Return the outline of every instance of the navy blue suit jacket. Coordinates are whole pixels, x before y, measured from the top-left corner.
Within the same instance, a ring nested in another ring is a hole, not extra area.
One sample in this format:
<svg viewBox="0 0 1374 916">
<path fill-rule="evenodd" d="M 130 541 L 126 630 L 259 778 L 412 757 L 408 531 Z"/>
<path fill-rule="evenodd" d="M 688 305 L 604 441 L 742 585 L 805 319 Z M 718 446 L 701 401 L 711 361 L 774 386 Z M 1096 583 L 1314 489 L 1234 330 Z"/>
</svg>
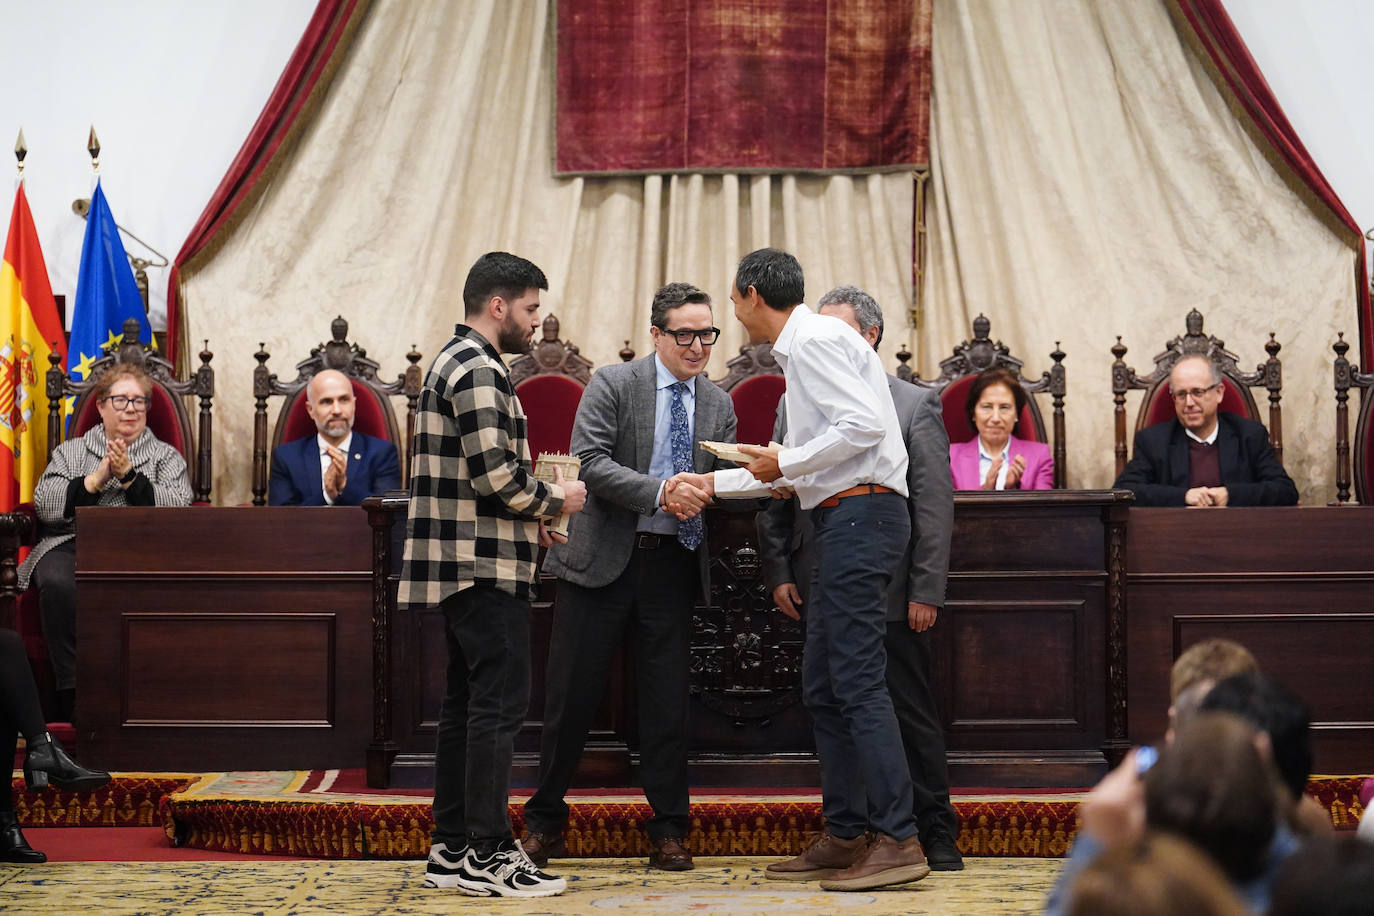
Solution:
<svg viewBox="0 0 1374 916">
<path fill-rule="evenodd" d="M 1222 484 L 1228 489 L 1228 506 L 1284 506 L 1297 504 L 1298 494 L 1295 485 L 1273 453 L 1265 426 L 1230 412 L 1219 412 L 1217 443 Z M 1133 491 L 1139 506 L 1184 506 L 1185 493 L 1191 487 L 1188 437 L 1177 418 L 1142 429 L 1136 436 L 1133 456 L 1113 486 Z"/>
<path fill-rule="evenodd" d="M 316 435 L 281 444 L 273 451 L 268 503 L 273 506 L 326 506 L 323 495 L 320 457 Z M 397 449 L 392 443 L 354 431 L 348 455 L 347 482 L 333 505 L 357 506 L 367 497 L 400 488 L 400 473 Z"/>
</svg>

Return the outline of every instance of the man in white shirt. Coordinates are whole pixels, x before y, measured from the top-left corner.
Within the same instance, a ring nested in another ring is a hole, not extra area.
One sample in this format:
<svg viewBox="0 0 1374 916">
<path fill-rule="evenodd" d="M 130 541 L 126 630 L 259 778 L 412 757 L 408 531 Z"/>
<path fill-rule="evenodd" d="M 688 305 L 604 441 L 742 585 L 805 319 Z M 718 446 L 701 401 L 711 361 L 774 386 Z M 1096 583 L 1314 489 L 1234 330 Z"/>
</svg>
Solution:
<svg viewBox="0 0 1374 916">
<path fill-rule="evenodd" d="M 898 725 L 885 682 L 884 634 L 888 587 L 899 571 L 911 533 L 907 484 L 908 456 L 885 374 L 874 350 L 839 318 L 818 315 L 805 305 L 802 269 L 793 256 L 772 248 L 746 254 L 739 265 L 731 298 L 752 342 L 772 341 L 773 354 L 785 374 L 786 443 L 780 447 L 741 447 L 756 458 L 746 466 L 689 479 L 720 497 L 749 497 L 792 487 L 802 509 L 811 510 L 818 559 L 807 623 L 802 679 L 809 707 L 834 711 L 812 717 L 821 760 L 848 759 L 851 787 L 822 787 L 827 831 L 798 858 L 770 867 L 770 877 L 792 880 L 819 880 L 825 890 L 861 890 L 918 880 L 929 873 L 913 817 L 912 787 Z M 849 799 L 866 800 L 865 810 L 855 811 Z M 872 835 L 851 825 L 869 823 Z"/>
<path fill-rule="evenodd" d="M 329 369 L 316 373 L 307 386 L 307 410 L 318 431 L 318 435 L 283 443 L 273 450 L 268 504 L 275 506 L 299 505 L 308 506 L 342 505 L 359 506 L 365 497 L 400 488 L 400 472 L 396 446 L 389 442 L 353 430 L 356 404 L 352 382 L 340 371 Z"/>
</svg>

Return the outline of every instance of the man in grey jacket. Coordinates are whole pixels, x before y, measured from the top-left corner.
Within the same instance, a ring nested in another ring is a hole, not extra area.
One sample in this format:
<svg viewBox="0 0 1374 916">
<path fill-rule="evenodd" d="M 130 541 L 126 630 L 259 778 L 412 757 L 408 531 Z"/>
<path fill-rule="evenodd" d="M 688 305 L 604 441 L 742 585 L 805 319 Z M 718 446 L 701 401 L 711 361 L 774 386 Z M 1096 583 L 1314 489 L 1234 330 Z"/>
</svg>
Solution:
<svg viewBox="0 0 1374 916">
<path fill-rule="evenodd" d="M 561 854 L 569 810 L 564 797 L 574 775 L 616 651 L 628 631 L 635 660 L 643 786 L 654 815 L 645 822 L 652 846 L 650 865 L 663 870 L 688 870 L 694 865 L 685 844 L 689 807 L 686 741 L 692 609 L 704 578 L 706 555 L 701 509 L 709 498 L 690 484 L 678 483 L 666 495 L 665 484 L 680 472 L 706 473 L 718 466 L 717 460 L 696 445 L 701 440 L 735 441 L 736 421 L 730 397 L 702 375 L 717 337 L 709 295 L 687 283 L 670 283 L 657 292 L 650 312 L 655 353 L 631 363 L 603 367 L 595 373 L 579 404 L 570 448 L 581 460 L 580 478 L 588 487 L 587 507 L 573 519 L 568 542 L 551 547 L 542 569 L 558 578 L 549 658 L 539 788 L 525 806 L 525 851 L 538 864 Z"/>
<path fill-rule="evenodd" d="M 945 741 L 930 679 L 932 626 L 945 599 L 953 509 L 947 438 L 938 394 L 890 376 L 888 382 L 907 449 L 912 533 L 901 568 L 889 591 L 886 636 L 887 682 L 913 782 L 914 814 L 922 847 L 932 870 L 961 870 L 964 864 L 955 844 L 959 822 L 950 802 Z M 759 514 L 757 522 L 765 579 L 781 612 L 797 620 L 803 611 L 805 592 L 815 560 L 809 517 L 793 500 L 775 500 Z M 840 286 L 819 299 L 817 310 L 847 322 L 876 348 L 882 337 L 883 317 L 876 300 L 855 286 Z M 829 871 L 810 851 L 796 859 L 770 866 L 765 876 L 777 880 L 813 880 L 826 877 Z M 828 826 L 861 837 L 867 826 L 863 819 L 864 795 L 860 785 L 847 804 L 825 814 Z M 849 776 L 833 763 L 837 755 L 821 753 L 822 781 L 828 797 L 849 797 Z M 817 697 L 806 697 L 812 717 L 829 715 L 833 711 L 817 707 Z M 780 409 L 774 439 L 783 441 L 787 427 Z"/>
</svg>

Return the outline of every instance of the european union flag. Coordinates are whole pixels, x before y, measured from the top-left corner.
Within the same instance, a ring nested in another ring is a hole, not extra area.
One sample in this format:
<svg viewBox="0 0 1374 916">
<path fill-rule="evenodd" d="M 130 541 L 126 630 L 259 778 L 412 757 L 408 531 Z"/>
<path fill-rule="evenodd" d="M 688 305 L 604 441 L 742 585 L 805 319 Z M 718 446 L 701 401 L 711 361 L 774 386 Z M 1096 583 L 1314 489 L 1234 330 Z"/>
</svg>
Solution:
<svg viewBox="0 0 1374 916">
<path fill-rule="evenodd" d="M 98 180 L 88 213 L 72 316 L 72 328 L 68 352 L 67 370 L 74 381 L 85 379 L 92 363 L 102 356 L 102 348 L 110 348 L 121 341 L 124 320 L 133 316 L 141 325 L 140 338 L 144 344 L 151 342 L 151 331 L 140 294 L 114 219 Z"/>
</svg>

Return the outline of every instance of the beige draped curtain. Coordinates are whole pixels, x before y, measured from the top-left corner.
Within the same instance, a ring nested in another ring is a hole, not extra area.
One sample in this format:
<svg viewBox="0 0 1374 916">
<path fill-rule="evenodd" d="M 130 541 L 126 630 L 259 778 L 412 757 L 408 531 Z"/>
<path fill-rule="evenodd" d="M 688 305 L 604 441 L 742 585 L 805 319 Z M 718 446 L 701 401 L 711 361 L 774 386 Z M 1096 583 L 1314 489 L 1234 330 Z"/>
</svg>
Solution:
<svg viewBox="0 0 1374 916">
<path fill-rule="evenodd" d="M 686 280 L 711 292 L 723 332 L 707 374 L 719 378 L 744 340 L 727 299 L 735 263 L 748 250 L 772 244 L 794 252 L 805 266 L 809 299 L 842 282 L 863 285 L 883 304 L 892 328 L 884 345 L 886 362 L 902 343 L 911 290 L 913 180 L 908 174 L 833 177 L 698 175 L 597 179 L 553 179 L 553 45 L 550 1 L 375 0 L 319 112 L 251 210 L 208 258 L 182 278 L 193 351 L 208 337 L 217 373 L 214 502 L 233 505 L 250 499 L 253 352 L 265 341 L 273 371 L 287 378 L 311 347 L 328 338 L 330 320 L 339 313 L 350 321 L 350 334 L 388 374 L 399 373 L 412 343 L 431 358 L 461 319 L 460 291 L 470 264 L 486 250 L 509 250 L 534 260 L 550 278 L 544 311 L 559 316 L 563 335 L 599 366 L 615 360 L 626 339 L 640 355 L 649 352 L 648 311 L 653 292 L 666 281 Z"/>
<path fill-rule="evenodd" d="M 1046 368 L 1057 340 L 1067 354 L 1069 483 L 1076 487 L 1106 487 L 1114 479 L 1110 348 L 1119 333 L 1130 350 L 1125 361 L 1144 375 L 1168 339 L 1184 332 L 1184 316 L 1194 306 L 1247 370 L 1262 362 L 1270 330 L 1282 344 L 1285 463 L 1307 505 L 1334 499 L 1333 403 L 1330 345 L 1339 329 L 1355 333 L 1354 254 L 1276 172 L 1233 114 L 1194 54 L 1181 42 L 1164 3 L 1111 0 L 936 0 L 933 23 L 932 169 L 925 313 L 931 317 L 918 349 L 922 365 L 931 368 L 981 311 L 1034 375 Z M 1131 425 L 1140 396 L 1127 401 Z"/>
</svg>

